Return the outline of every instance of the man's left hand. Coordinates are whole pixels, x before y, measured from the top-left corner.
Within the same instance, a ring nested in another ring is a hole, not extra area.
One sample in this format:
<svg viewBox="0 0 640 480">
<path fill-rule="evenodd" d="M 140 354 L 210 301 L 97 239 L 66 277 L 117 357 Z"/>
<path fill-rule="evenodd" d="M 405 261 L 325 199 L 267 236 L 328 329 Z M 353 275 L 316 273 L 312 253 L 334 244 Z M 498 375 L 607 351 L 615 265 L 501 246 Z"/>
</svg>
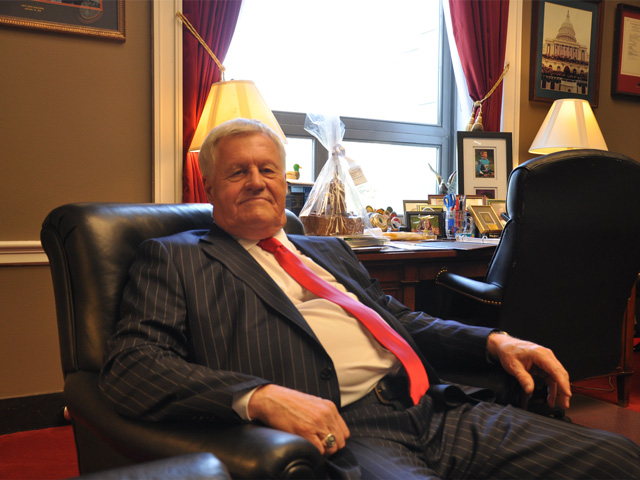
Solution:
<svg viewBox="0 0 640 480">
<path fill-rule="evenodd" d="M 488 336 L 487 347 L 489 355 L 498 360 L 504 369 L 518 380 L 527 395 L 532 395 L 535 386 L 532 374 L 544 379 L 548 387 L 547 403 L 553 408 L 556 404 L 563 409 L 569 408 L 571 391 L 568 373 L 557 359 L 551 350 L 534 343 L 512 337 L 498 332 L 494 332 Z"/>
</svg>

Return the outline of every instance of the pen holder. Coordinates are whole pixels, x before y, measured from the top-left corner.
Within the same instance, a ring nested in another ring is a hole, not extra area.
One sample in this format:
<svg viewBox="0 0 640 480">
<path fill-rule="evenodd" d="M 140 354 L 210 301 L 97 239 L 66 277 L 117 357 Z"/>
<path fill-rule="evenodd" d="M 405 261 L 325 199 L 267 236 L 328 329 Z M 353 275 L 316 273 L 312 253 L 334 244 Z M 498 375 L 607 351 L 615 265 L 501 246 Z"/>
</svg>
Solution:
<svg viewBox="0 0 640 480">
<path fill-rule="evenodd" d="M 473 237 L 474 227 L 474 220 L 468 212 L 459 210 L 447 210 L 445 214 L 445 230 L 447 239 L 455 239 L 457 235 Z"/>
</svg>

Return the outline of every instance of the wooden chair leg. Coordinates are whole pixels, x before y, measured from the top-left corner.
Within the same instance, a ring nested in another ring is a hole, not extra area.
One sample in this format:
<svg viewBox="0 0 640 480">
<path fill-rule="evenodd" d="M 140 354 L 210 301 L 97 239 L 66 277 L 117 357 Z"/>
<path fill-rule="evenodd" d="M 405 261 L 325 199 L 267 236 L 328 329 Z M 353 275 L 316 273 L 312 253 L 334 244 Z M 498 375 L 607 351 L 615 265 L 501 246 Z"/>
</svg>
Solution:
<svg viewBox="0 0 640 480">
<path fill-rule="evenodd" d="M 631 374 L 622 374 L 617 376 L 617 393 L 618 405 L 625 407 L 629 405 L 631 385 Z"/>
<path fill-rule="evenodd" d="M 621 365 L 621 372 L 617 377 L 618 404 L 626 408 L 629 404 L 631 377 L 633 373 L 633 341 L 635 330 L 636 285 L 634 284 L 627 304 L 627 308 L 624 315 L 623 334 L 622 342 L 623 342 Z"/>
</svg>

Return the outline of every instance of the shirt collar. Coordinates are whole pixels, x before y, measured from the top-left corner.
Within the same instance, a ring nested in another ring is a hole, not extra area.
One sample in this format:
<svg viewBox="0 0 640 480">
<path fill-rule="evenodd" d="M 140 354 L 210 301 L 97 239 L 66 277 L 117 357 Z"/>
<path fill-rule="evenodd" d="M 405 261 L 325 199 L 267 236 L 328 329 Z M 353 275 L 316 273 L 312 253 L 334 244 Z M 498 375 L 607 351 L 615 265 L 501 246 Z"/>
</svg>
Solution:
<svg viewBox="0 0 640 480">
<path fill-rule="evenodd" d="M 257 240 L 251 240 L 234 236 L 233 236 L 243 248 L 247 251 L 256 246 L 258 242 Z M 281 229 L 273 236 L 286 246 L 290 246 L 291 245 L 283 229 Z"/>
</svg>

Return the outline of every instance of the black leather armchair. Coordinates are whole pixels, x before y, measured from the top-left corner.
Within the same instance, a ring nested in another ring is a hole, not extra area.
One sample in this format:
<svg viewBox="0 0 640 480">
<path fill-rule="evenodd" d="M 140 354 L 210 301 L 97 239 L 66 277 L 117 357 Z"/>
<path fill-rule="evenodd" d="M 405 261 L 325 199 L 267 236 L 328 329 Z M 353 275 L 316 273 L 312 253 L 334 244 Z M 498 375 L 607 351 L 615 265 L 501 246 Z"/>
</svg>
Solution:
<svg viewBox="0 0 640 480">
<path fill-rule="evenodd" d="M 594 150 L 574 150 L 551 154 L 525 162 L 512 171 L 509 181 L 507 199 L 508 220 L 484 281 L 475 281 L 446 271 L 440 272 L 436 280 L 444 299 L 440 315 L 453 316 L 453 309 L 465 299 L 476 306 L 468 316 L 477 322 L 500 329 L 551 348 L 570 373 L 572 380 L 612 373 L 621 361 L 623 317 L 630 292 L 640 269 L 640 162 L 619 154 Z"/>
<path fill-rule="evenodd" d="M 138 246 L 145 239 L 193 229 L 208 229 L 212 221 L 210 205 L 196 204 L 165 205 L 149 204 L 113 204 L 87 203 L 65 205 L 53 210 L 44 221 L 41 233 L 42 244 L 49 258 L 54 288 L 64 382 L 64 397 L 73 422 L 79 465 L 82 474 L 168 457 L 196 452 L 211 452 L 224 464 L 233 478 L 322 478 L 324 474 L 324 459 L 313 445 L 301 437 L 272 429 L 253 425 L 218 427 L 193 423 L 155 423 L 138 421 L 118 414 L 102 396 L 98 388 L 98 377 L 106 351 L 106 344 L 119 318 L 119 307 L 129 267 Z M 489 368 L 448 365 L 447 371 L 442 367 L 439 372 L 443 378 L 460 384 L 488 387 L 495 391 L 500 402 L 519 404 L 520 389 L 515 381 L 500 368 Z M 305 233 L 300 220 L 288 211 L 286 231 L 290 233 Z"/>
<path fill-rule="evenodd" d="M 119 317 L 119 305 L 128 269 L 138 245 L 145 239 L 192 229 L 208 229 L 212 221 L 212 206 L 202 204 L 176 205 L 138 204 L 71 204 L 54 209 L 44 221 L 41 233 L 42 244 L 50 260 L 57 314 L 62 367 L 64 375 L 64 397 L 73 422 L 80 473 L 86 473 L 193 452 L 211 452 L 222 461 L 234 478 L 319 478 L 323 476 L 323 458 L 312 444 L 301 437 L 272 429 L 253 425 L 212 429 L 210 425 L 191 424 L 151 423 L 134 420 L 115 413 L 98 390 L 98 375 L 103 362 L 107 342 Z M 289 211 L 287 229 L 293 233 L 304 233 L 303 224 Z"/>
</svg>

